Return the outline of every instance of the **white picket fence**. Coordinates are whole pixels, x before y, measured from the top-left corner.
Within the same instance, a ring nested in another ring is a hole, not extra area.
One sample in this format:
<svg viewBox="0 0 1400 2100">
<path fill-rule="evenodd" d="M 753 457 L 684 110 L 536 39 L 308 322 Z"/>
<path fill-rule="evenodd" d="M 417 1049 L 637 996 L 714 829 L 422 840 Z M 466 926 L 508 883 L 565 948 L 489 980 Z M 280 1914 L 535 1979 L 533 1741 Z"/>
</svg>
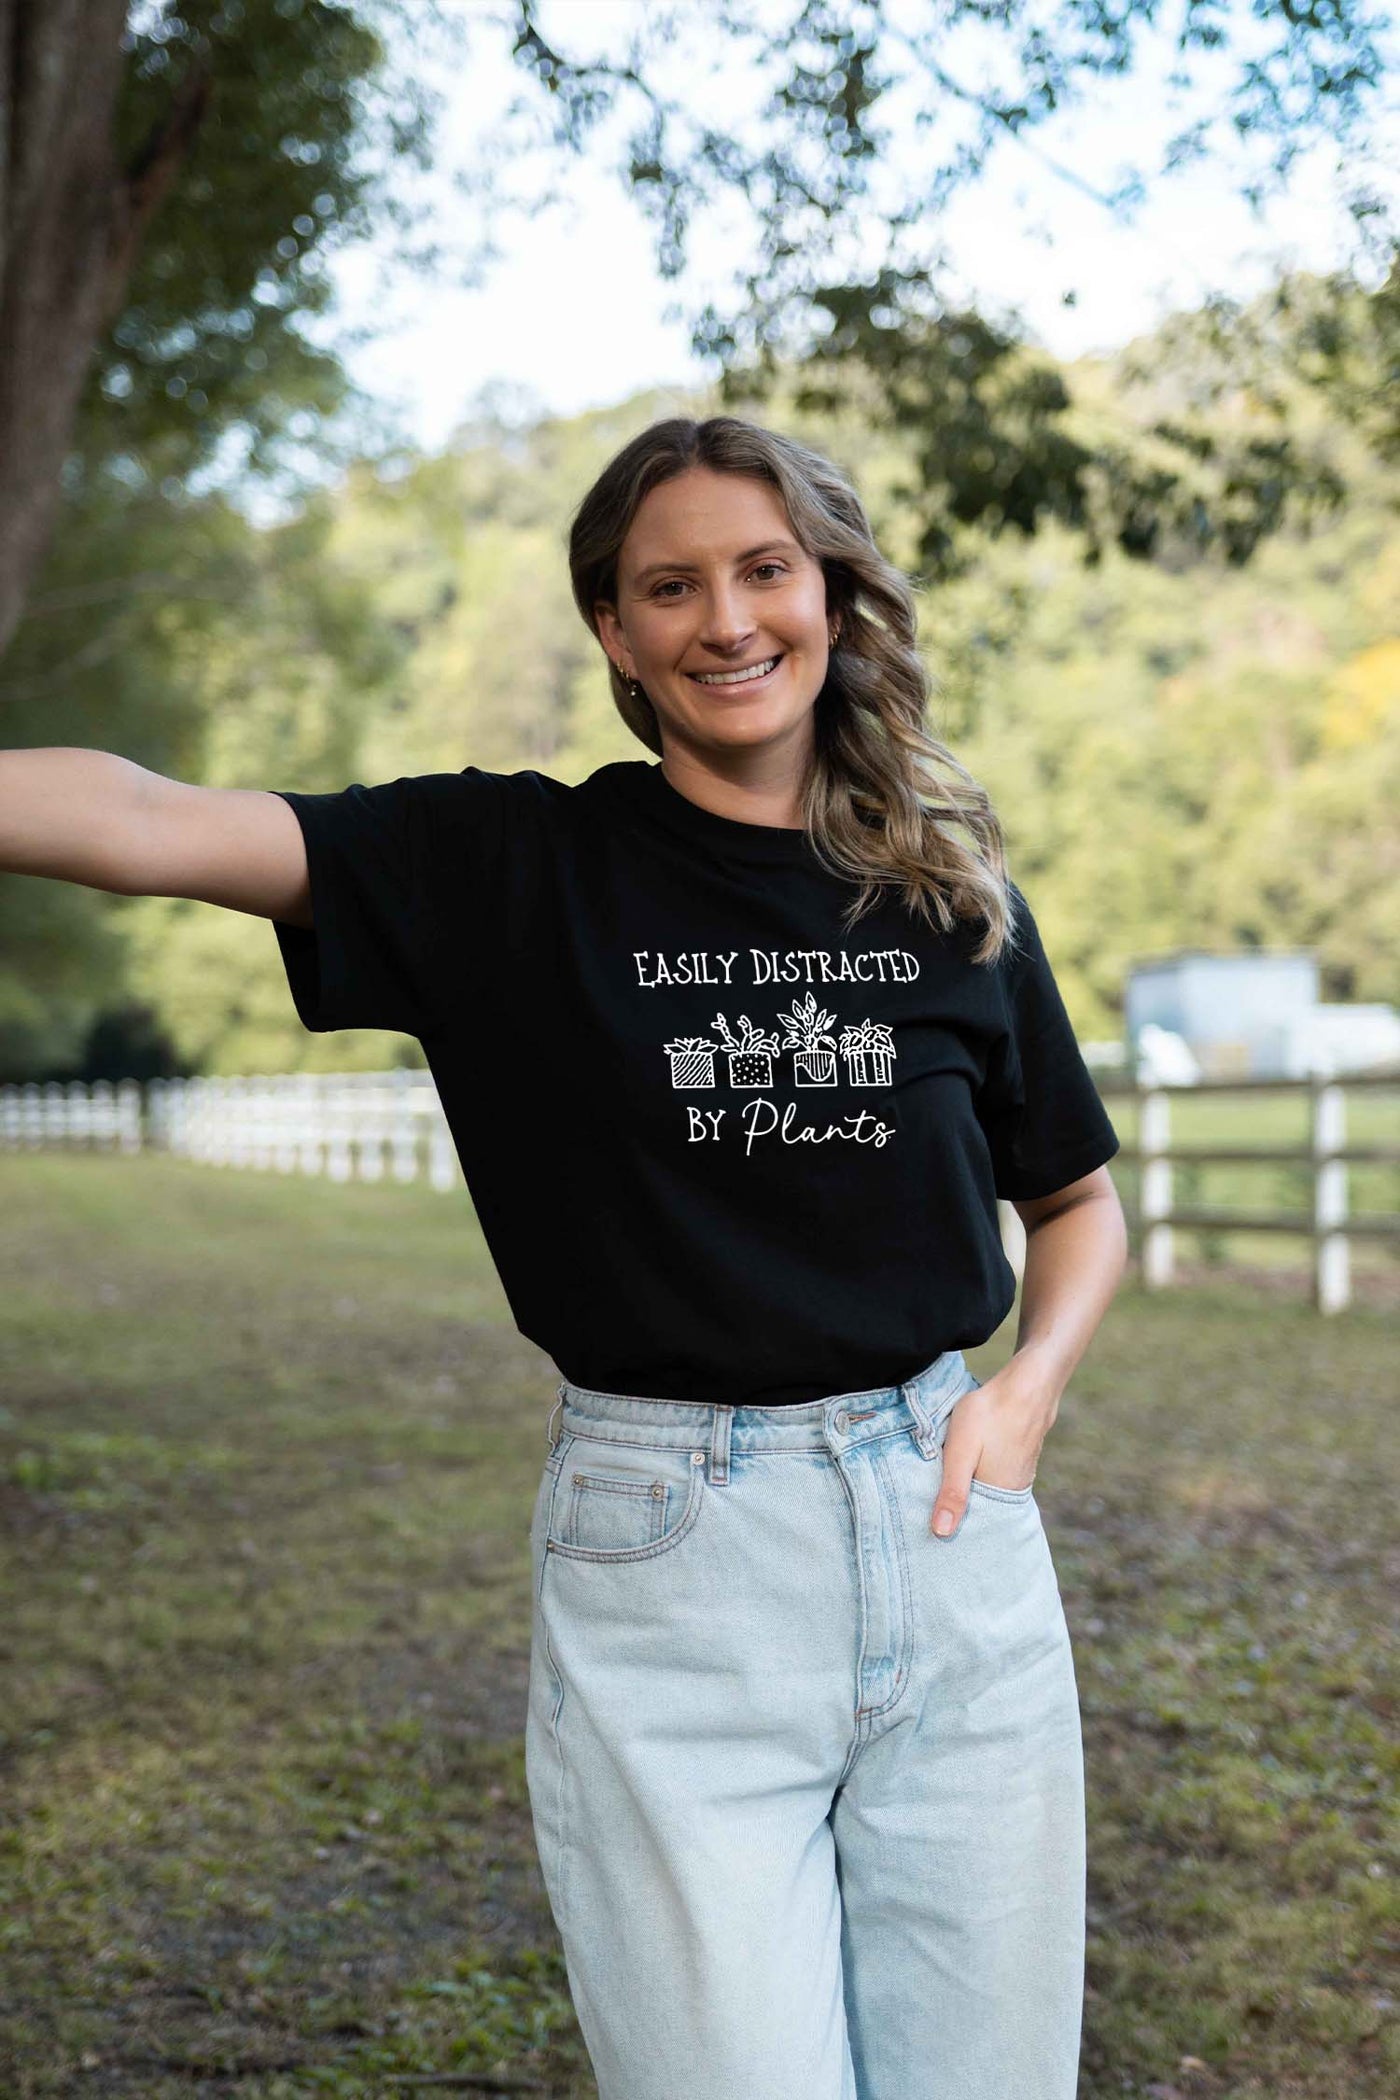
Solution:
<svg viewBox="0 0 1400 2100">
<path fill-rule="evenodd" d="M 136 1081 L 125 1080 L 114 1086 L 107 1081 L 0 1085 L 0 1149 L 10 1150 L 72 1145 L 136 1152 L 143 1148 L 141 1087 Z"/>
<path fill-rule="evenodd" d="M 1131 1102 L 1137 1141 L 1123 1143 L 1114 1165 L 1139 1169 L 1127 1221 L 1147 1288 L 1162 1289 L 1175 1281 L 1174 1244 L 1177 1233 L 1283 1234 L 1312 1244 L 1314 1303 L 1322 1313 L 1337 1313 L 1352 1303 L 1351 1243 L 1365 1239 L 1400 1247 L 1400 1211 L 1354 1213 L 1349 1192 L 1350 1168 L 1358 1165 L 1400 1167 L 1400 1146 L 1388 1140 L 1348 1143 L 1345 1096 L 1400 1092 L 1400 1067 L 1371 1073 L 1283 1079 L 1202 1080 L 1187 1088 L 1108 1084 L 1106 1102 Z M 431 1073 L 397 1067 L 376 1072 L 215 1077 L 111 1083 L 56 1082 L 0 1085 L 0 1151 L 72 1146 L 134 1153 L 155 1148 L 213 1165 L 328 1176 L 334 1181 L 421 1181 L 445 1192 L 465 1184 Z M 1180 1145 L 1170 1129 L 1174 1101 L 1214 1094 L 1247 1104 L 1249 1095 L 1297 1096 L 1308 1106 L 1312 1128 L 1306 1144 Z M 1212 1164 L 1295 1167 L 1311 1177 L 1312 1203 L 1288 1212 L 1198 1206 L 1173 1192 L 1174 1168 Z M 1003 1248 L 1017 1277 L 1024 1275 L 1025 1230 L 1012 1203 L 998 1203 Z"/>
<path fill-rule="evenodd" d="M 137 1081 L 55 1082 L 0 1086 L 0 1151 L 70 1146 L 136 1152 L 148 1146 L 212 1165 L 327 1176 L 336 1181 L 420 1180 L 443 1192 L 462 1186 L 463 1178 L 434 1081 L 428 1072 L 399 1068 L 379 1072 L 206 1077 L 147 1081 L 144 1090 Z"/>
</svg>

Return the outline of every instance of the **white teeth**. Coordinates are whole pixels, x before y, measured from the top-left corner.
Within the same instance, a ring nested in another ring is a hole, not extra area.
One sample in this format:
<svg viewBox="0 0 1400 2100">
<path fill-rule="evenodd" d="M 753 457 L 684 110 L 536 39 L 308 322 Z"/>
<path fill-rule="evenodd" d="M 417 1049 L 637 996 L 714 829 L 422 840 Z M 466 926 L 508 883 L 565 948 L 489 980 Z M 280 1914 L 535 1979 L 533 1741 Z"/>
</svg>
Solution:
<svg viewBox="0 0 1400 2100">
<path fill-rule="evenodd" d="M 757 665 L 751 666 L 737 672 L 721 674 L 688 674 L 700 682 L 705 684 L 726 685 L 747 682 L 767 674 L 780 659 L 775 656 Z"/>
</svg>

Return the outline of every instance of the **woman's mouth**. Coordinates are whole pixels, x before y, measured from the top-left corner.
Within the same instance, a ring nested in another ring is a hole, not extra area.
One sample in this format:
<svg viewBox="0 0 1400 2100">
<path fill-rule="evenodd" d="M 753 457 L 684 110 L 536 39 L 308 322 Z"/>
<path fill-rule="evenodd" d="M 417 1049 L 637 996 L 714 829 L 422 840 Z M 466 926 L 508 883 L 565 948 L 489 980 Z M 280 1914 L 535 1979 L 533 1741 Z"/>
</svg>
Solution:
<svg viewBox="0 0 1400 2100">
<path fill-rule="evenodd" d="M 744 693 L 766 682 L 784 658 L 781 652 L 746 667 L 741 667 L 734 671 L 718 673 L 686 673 L 687 677 L 707 690 L 725 692 L 737 690 Z"/>
</svg>

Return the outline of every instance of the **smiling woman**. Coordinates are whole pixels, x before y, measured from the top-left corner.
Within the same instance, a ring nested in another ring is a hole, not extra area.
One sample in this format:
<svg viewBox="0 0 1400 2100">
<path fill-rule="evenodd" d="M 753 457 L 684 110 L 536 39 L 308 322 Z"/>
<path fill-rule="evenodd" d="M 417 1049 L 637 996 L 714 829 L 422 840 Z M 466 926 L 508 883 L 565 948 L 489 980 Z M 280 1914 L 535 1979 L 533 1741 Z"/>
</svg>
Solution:
<svg viewBox="0 0 1400 2100">
<path fill-rule="evenodd" d="M 297 1012 L 311 1030 L 372 1026 L 418 1035 L 516 1324 L 561 1373 L 532 1525 L 533 1606 L 525 1765 L 540 1857 L 599 2091 L 610 2099 L 869 2100 L 1074 2100 L 1083 1955 L 1084 1830 L 1079 1722 L 1069 1636 L 1030 1478 L 1062 1389 L 1122 1270 L 1122 1217 L 1103 1167 L 1117 1146 L 984 791 L 928 731 L 910 585 L 877 550 L 857 494 L 834 465 L 780 434 L 726 417 L 657 423 L 620 451 L 579 505 L 568 550 L 575 601 L 610 660 L 615 701 L 650 758 L 606 762 L 580 782 L 467 767 L 323 793 L 208 790 L 160 780 L 106 753 L 0 753 L 0 868 L 211 901 L 271 917 Z M 995 1335 L 1016 1300 L 997 1201 L 1014 1202 L 1029 1228 L 1018 1347 L 999 1373 L 979 1381 L 962 1354 Z"/>
<path fill-rule="evenodd" d="M 795 441 L 739 419 L 720 416 L 699 424 L 680 419 L 653 425 L 619 453 L 579 507 L 569 554 L 576 603 L 607 652 L 616 705 L 638 737 L 661 756 L 663 776 L 695 804 L 731 820 L 806 832 L 827 866 L 854 883 L 847 924 L 891 884 L 947 930 L 957 920 L 980 916 L 988 930 L 977 960 L 993 958 L 1012 930 L 1000 824 L 983 788 L 929 729 L 927 676 L 916 643 L 915 601 L 906 579 L 877 548 L 858 497 L 831 463 Z"/>
<path fill-rule="evenodd" d="M 664 728 L 667 776 L 705 806 L 737 819 L 797 827 L 803 822 L 797 785 L 811 758 L 814 702 L 825 681 L 837 623 L 828 617 L 826 582 L 820 562 L 791 537 L 780 492 L 768 483 L 695 465 L 654 487 L 640 504 L 618 554 L 615 601 L 598 603 L 597 629 L 623 677 L 640 684 Z"/>
</svg>

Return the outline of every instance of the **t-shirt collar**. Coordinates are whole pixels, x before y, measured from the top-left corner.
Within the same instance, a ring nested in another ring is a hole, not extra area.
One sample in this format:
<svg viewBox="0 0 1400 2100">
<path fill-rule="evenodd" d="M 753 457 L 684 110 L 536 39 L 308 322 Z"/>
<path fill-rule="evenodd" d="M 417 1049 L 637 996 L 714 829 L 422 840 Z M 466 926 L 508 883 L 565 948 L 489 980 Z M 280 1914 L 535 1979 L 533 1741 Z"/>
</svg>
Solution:
<svg viewBox="0 0 1400 2100">
<path fill-rule="evenodd" d="M 805 828 L 761 825 L 728 818 L 694 803 L 668 780 L 659 761 L 638 761 L 621 761 L 615 769 L 617 784 L 631 803 L 666 828 L 721 856 L 793 866 L 811 866 L 816 856 Z"/>
</svg>

